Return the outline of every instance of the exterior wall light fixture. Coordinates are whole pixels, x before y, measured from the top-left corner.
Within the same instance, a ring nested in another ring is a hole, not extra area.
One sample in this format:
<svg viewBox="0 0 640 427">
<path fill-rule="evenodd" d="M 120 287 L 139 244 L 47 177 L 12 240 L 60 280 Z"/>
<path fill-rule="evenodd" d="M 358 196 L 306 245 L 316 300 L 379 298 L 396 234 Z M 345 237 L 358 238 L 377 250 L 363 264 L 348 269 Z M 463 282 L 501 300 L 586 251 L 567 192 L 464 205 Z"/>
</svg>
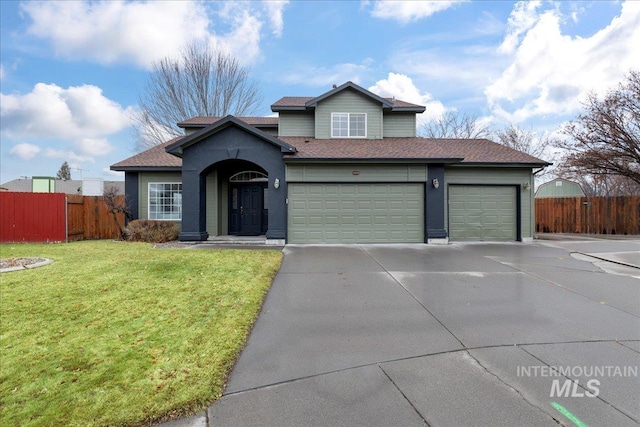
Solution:
<svg viewBox="0 0 640 427">
<path fill-rule="evenodd" d="M 280 187 L 280 182 L 279 178 L 276 178 L 274 181 L 274 188 L 277 189 Z"/>
<path fill-rule="evenodd" d="M 439 180 L 436 178 L 435 177 L 432 181 L 432 185 L 434 189 L 438 189 L 440 185 Z"/>
<path fill-rule="evenodd" d="M 529 182 L 527 182 L 523 184 L 523 187 L 525 191 L 529 191 L 531 188 L 531 186 Z"/>
</svg>

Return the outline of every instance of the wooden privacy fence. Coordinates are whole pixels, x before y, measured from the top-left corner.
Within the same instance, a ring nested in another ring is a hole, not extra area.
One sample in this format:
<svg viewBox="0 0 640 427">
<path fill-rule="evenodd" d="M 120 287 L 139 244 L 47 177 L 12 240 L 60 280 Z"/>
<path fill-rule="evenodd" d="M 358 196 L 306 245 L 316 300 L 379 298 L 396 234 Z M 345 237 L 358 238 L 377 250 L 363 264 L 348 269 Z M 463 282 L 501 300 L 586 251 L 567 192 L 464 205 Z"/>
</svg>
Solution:
<svg viewBox="0 0 640 427">
<path fill-rule="evenodd" d="M 82 240 L 119 238 L 119 232 L 112 215 L 108 210 L 101 197 L 93 196 L 69 195 L 61 193 L 34 193 L 0 192 L 0 242 L 58 242 Z M 118 213 L 118 220 L 124 225 L 124 214 Z"/>
<path fill-rule="evenodd" d="M 640 196 L 623 196 L 619 197 L 593 197 L 571 198 L 540 198 L 535 200 L 536 231 L 540 233 L 566 233 L 640 235 Z"/>
<path fill-rule="evenodd" d="M 67 195 L 67 230 L 68 241 L 83 240 L 105 239 L 120 238 L 119 232 L 112 215 L 103 201 L 103 197 L 95 196 Z M 124 225 L 124 213 L 118 213 L 117 216 L 121 225 Z M 117 202 L 121 202 L 125 196 L 119 196 Z"/>
</svg>

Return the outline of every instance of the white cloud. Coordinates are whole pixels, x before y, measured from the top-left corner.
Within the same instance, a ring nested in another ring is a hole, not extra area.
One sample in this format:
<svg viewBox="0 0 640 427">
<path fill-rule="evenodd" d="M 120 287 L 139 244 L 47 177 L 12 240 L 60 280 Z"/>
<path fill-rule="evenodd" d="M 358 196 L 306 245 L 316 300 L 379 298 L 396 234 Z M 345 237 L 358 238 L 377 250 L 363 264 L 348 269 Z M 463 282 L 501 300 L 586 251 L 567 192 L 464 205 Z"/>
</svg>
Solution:
<svg viewBox="0 0 640 427">
<path fill-rule="evenodd" d="M 447 9 L 465 1 L 461 0 L 448 1 L 444 0 L 434 1 L 415 1 L 393 0 L 382 0 L 373 2 L 374 4 L 371 14 L 374 18 L 389 19 L 397 21 L 401 23 L 407 23 L 431 16 L 436 13 Z"/>
<path fill-rule="evenodd" d="M 394 97 L 399 100 L 426 106 L 426 111 L 418 116 L 418 124 L 434 120 L 440 118 L 446 109 L 440 100 L 434 100 L 431 94 L 427 92 L 422 92 L 416 87 L 411 78 L 405 75 L 389 72 L 387 79 L 378 80 L 375 85 L 371 86 L 368 90 L 382 97 Z"/>
<path fill-rule="evenodd" d="M 242 10 L 229 18 L 233 25 L 233 29 L 229 33 L 222 36 L 211 35 L 208 39 L 211 45 L 215 48 L 226 52 L 236 57 L 240 62 L 247 63 L 252 61 L 258 57 L 260 53 L 260 45 L 262 22 L 258 17 L 254 16 L 247 10 Z"/>
<path fill-rule="evenodd" d="M 522 31 L 512 29 L 499 49 L 502 52 L 511 52 L 511 63 L 494 82 L 486 87 L 485 92 L 490 107 L 496 116 L 517 123 L 533 117 L 573 114 L 581 108 L 580 102 L 590 90 L 601 94 L 621 80 L 629 70 L 640 68 L 640 56 L 637 51 L 640 44 L 640 3 L 629 1 L 622 3 L 620 15 L 614 18 L 608 26 L 588 37 L 572 37 L 562 33 L 560 25 L 562 18 L 559 9 L 550 9 L 536 14 L 526 13 L 528 17 L 520 20 Z M 520 4 L 514 11 L 514 16 L 522 13 Z"/>
<path fill-rule="evenodd" d="M 105 97 L 100 88 L 92 85 L 74 86 L 65 89 L 53 84 L 37 83 L 29 94 L 21 95 L 8 95 L 0 94 L 0 106 L 1 130 L 4 135 L 12 138 L 29 136 L 53 138 L 100 138 L 120 131 L 131 125 L 132 107 L 123 108 L 117 103 Z"/>
<path fill-rule="evenodd" d="M 50 1 L 46 2 L 26 2 L 21 4 L 22 9 L 31 19 L 27 33 L 36 37 L 50 40 L 56 55 L 73 60 L 88 59 L 104 64 L 123 62 L 133 63 L 144 68 L 149 68 L 154 61 L 164 57 L 177 54 L 182 46 L 192 40 L 207 41 L 215 46 L 236 54 L 241 61 L 249 63 L 255 60 L 260 54 L 261 29 L 264 21 L 268 21 L 275 35 L 282 35 L 283 25 L 282 13 L 286 2 L 265 2 L 262 6 L 253 2 L 238 3 L 234 2 L 211 3 L 192 1 L 108 1 L 101 2 L 80 1 Z"/>
<path fill-rule="evenodd" d="M 30 160 L 36 156 L 41 150 L 38 146 L 28 143 L 19 143 L 10 150 L 9 154 L 16 156 L 24 160 Z"/>
<path fill-rule="evenodd" d="M 504 53 L 513 53 L 521 39 L 523 34 L 534 26 L 538 17 L 537 10 L 541 5 L 541 1 L 520 1 L 515 6 L 508 19 L 508 24 L 507 33 L 499 49 L 499 52 Z"/>
<path fill-rule="evenodd" d="M 59 150 L 51 148 L 47 148 L 44 153 L 45 156 L 50 158 L 63 159 L 66 161 L 70 161 L 82 163 L 87 162 L 95 163 L 95 161 L 92 157 L 88 156 L 79 155 L 73 151 L 67 150 Z"/>
<path fill-rule="evenodd" d="M 102 138 L 82 138 L 77 144 L 79 150 L 84 154 L 91 156 L 102 156 L 107 154 L 113 150 L 112 146 L 106 139 Z"/>
<path fill-rule="evenodd" d="M 290 2 L 287 0 L 282 1 L 278 0 L 267 0 L 263 2 L 263 3 L 273 31 L 274 36 L 279 37 L 282 35 L 284 25 L 283 16 L 284 7 Z"/>
<path fill-rule="evenodd" d="M 124 179 L 125 173 L 120 171 L 114 171 L 107 167 L 106 167 L 102 169 L 102 173 L 108 176 L 115 178 Z"/>
<path fill-rule="evenodd" d="M 318 67 L 308 66 L 296 67 L 288 74 L 284 78 L 285 82 L 291 84 L 303 84 L 313 86 L 322 86 L 330 90 L 332 84 L 340 85 L 350 80 L 358 85 L 370 71 L 371 59 L 367 58 L 359 64 L 353 63 L 343 63 L 328 67 Z"/>
<path fill-rule="evenodd" d="M 142 66 L 149 66 L 151 62 L 170 53 L 177 52 L 184 42 L 190 39 L 203 37 L 207 31 L 208 19 L 204 8 L 200 3 L 188 2 L 118 2 L 52 1 L 22 3 L 22 9 L 33 19 L 27 33 L 38 37 L 51 40 L 56 54 L 71 59 L 87 57 L 101 63 L 109 64 L 118 61 L 130 61 Z"/>
</svg>

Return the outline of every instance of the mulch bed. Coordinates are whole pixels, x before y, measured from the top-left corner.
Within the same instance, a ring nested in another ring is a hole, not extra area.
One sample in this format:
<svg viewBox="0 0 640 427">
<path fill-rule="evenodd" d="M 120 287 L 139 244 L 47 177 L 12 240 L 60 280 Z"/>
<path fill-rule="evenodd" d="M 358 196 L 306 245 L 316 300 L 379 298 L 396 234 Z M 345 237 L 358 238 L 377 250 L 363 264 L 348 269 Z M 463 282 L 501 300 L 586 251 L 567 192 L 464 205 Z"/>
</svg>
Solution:
<svg viewBox="0 0 640 427">
<path fill-rule="evenodd" d="M 47 260 L 43 258 L 9 258 L 7 259 L 0 259 L 0 269 L 15 267 L 26 266 L 42 262 Z"/>
</svg>

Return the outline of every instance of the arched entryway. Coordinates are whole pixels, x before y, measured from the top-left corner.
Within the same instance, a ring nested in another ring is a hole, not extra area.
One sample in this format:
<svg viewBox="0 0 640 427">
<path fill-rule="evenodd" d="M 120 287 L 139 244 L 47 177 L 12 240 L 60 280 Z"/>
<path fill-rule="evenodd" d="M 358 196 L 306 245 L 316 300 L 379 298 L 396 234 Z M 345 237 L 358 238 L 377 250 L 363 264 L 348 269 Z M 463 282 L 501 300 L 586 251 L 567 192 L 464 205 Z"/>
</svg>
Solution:
<svg viewBox="0 0 640 427">
<path fill-rule="evenodd" d="M 229 195 L 228 232 L 232 235 L 260 235 L 266 233 L 268 225 L 268 211 L 267 207 L 268 195 L 268 175 L 263 172 L 255 170 L 244 170 L 231 175 L 228 180 L 229 190 Z"/>
<path fill-rule="evenodd" d="M 205 129 L 183 139 L 187 142 L 171 146 L 170 153 L 182 157 L 183 208 L 182 229 L 179 239 L 183 241 L 204 241 L 210 236 L 227 235 L 231 232 L 241 234 L 264 234 L 268 240 L 286 239 L 286 208 L 287 186 L 283 153 L 295 153 L 294 148 L 272 136 L 230 116 Z M 233 202 L 232 186 L 238 189 L 236 193 L 237 208 L 242 207 L 242 213 L 246 214 L 247 201 L 253 216 L 262 206 L 263 213 L 254 217 L 255 221 L 245 227 L 240 220 L 229 229 L 230 206 Z M 234 183 L 230 182 L 230 177 L 243 172 L 261 172 L 269 181 L 263 181 L 263 176 L 237 175 Z M 269 193 L 267 198 L 264 187 L 268 188 Z M 262 194 L 258 190 L 258 185 L 262 190 Z M 255 183 L 252 179 L 260 179 Z"/>
</svg>

